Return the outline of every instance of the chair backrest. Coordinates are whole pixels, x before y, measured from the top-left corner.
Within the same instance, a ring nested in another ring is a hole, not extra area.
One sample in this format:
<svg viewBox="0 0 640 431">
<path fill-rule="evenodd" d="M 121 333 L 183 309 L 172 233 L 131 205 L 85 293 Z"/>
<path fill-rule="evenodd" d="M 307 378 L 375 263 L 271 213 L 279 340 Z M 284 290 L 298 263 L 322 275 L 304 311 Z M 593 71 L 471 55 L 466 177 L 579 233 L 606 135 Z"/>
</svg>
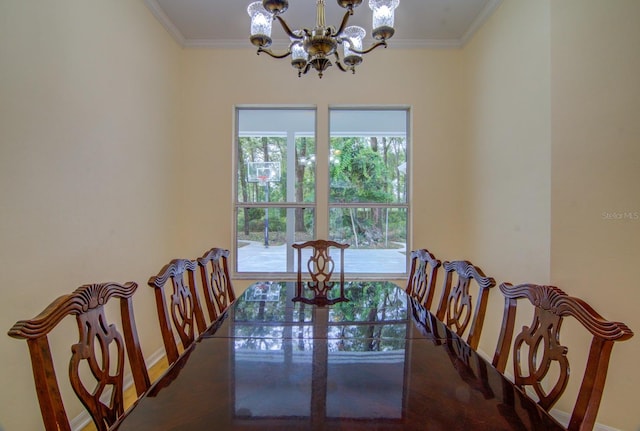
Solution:
<svg viewBox="0 0 640 431">
<path fill-rule="evenodd" d="M 540 406 L 546 410 L 550 409 L 562 395 L 568 383 L 569 375 L 568 348 L 560 343 L 560 328 L 565 317 L 573 317 L 590 332 L 593 336 L 583 378 L 569 424 L 568 430 L 591 430 L 594 426 L 605 383 L 609 360 L 614 342 L 626 340 L 633 336 L 633 332 L 623 323 L 607 321 L 582 300 L 568 295 L 557 287 L 529 284 L 514 286 L 508 283 L 504 283 L 499 286 L 505 298 L 505 308 L 499 340 L 493 360 L 493 364 L 499 371 L 504 372 L 511 349 L 513 345 L 514 383 L 525 390 L 528 386 L 535 391 Z M 518 299 L 527 299 L 533 307 L 533 319 L 530 326 L 524 326 L 512 346 Z M 558 365 L 559 370 L 555 384 L 547 374 L 554 362 Z M 530 368 L 530 364 L 535 364 L 535 369 Z"/>
<path fill-rule="evenodd" d="M 420 249 L 411 252 L 411 267 L 406 288 L 406 292 L 415 298 L 428 309 L 431 308 L 437 277 L 437 273 L 438 269 L 441 265 L 441 261 L 435 258 L 435 256 L 426 249 Z"/>
<path fill-rule="evenodd" d="M 450 262 L 444 262 L 443 267 L 445 271 L 444 285 L 436 317 L 443 322 L 458 335 L 462 337 L 467 329 L 469 329 L 466 341 L 474 351 L 478 346 L 483 325 L 487 304 L 489 291 L 496 283 L 493 278 L 485 276 L 481 269 L 466 261 L 454 261 Z M 472 280 L 476 284 L 478 289 L 475 307 L 472 303 L 473 299 L 470 287 Z M 456 284 L 452 287 L 453 278 L 456 278 Z"/>
<path fill-rule="evenodd" d="M 210 320 L 214 321 L 218 318 L 219 314 L 225 311 L 228 307 L 236 298 L 228 270 L 228 265 L 227 260 L 229 255 L 229 251 L 221 248 L 212 248 L 201 257 L 197 259 L 200 270 L 203 292 Z"/>
<path fill-rule="evenodd" d="M 125 350 L 138 397 L 145 393 L 151 385 L 138 339 L 132 304 L 132 297 L 138 285 L 130 281 L 122 285 L 114 283 L 90 284 L 81 286 L 72 293 L 58 298 L 33 319 L 18 321 L 8 332 L 9 336 L 27 341 L 30 353 L 36 389 L 46 430 L 67 431 L 71 429 L 64 406 L 59 384 L 55 371 L 48 335 L 65 317 L 73 315 L 76 319 L 79 335 L 78 343 L 72 345 L 69 372 L 70 383 L 75 393 L 89 413 L 99 431 L 106 430 L 124 413 L 124 394 Z M 122 334 L 114 324 L 109 324 L 103 306 L 112 298 L 119 298 L 122 327 Z M 83 373 L 81 378 L 79 369 L 89 369 L 92 373 Z M 89 380 L 92 387 L 86 387 Z"/>
<path fill-rule="evenodd" d="M 309 302 L 320 305 L 323 305 L 345 300 L 344 293 L 344 250 L 349 247 L 349 244 L 344 244 L 329 240 L 313 240 L 305 242 L 292 244 L 292 247 L 297 250 L 297 260 L 298 264 L 297 273 L 297 287 L 296 296 L 292 299 L 296 301 Z M 339 280 L 340 286 L 340 293 L 334 300 L 330 300 L 327 295 L 330 290 L 334 287 L 335 282 L 332 278 L 336 264 L 330 254 L 331 247 L 339 250 L 340 254 Z M 302 291 L 303 283 L 302 268 L 303 264 L 302 257 L 302 250 L 308 248 L 312 250 L 309 259 L 306 264 L 308 274 L 311 279 L 306 285 L 314 292 L 314 297 L 312 301 L 307 300 L 304 296 Z"/>
<path fill-rule="evenodd" d="M 161 269 L 159 273 L 149 279 L 148 285 L 155 289 L 156 304 L 162 336 L 169 364 L 175 363 L 180 354 L 180 344 L 183 350 L 191 346 L 198 334 L 206 330 L 206 326 L 195 281 L 195 272 L 197 268 L 197 262 L 185 259 L 173 259 Z M 165 286 L 171 279 L 172 291 L 168 296 L 165 290 Z M 174 330 L 180 339 L 179 343 L 174 334 Z"/>
</svg>

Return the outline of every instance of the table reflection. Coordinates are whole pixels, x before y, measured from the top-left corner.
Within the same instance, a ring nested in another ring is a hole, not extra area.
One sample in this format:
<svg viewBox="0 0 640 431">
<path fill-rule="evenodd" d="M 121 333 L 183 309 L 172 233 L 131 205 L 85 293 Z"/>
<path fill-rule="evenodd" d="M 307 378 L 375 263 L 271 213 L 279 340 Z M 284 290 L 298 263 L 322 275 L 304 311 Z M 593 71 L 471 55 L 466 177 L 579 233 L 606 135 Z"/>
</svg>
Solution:
<svg viewBox="0 0 640 431">
<path fill-rule="evenodd" d="M 383 282 L 345 282 L 345 294 L 350 301 L 322 307 L 292 301 L 295 283 L 265 282 L 248 289 L 194 345 L 177 361 L 115 429 L 125 430 L 261 430 L 388 431 L 425 430 L 542 430 L 561 429 L 557 423 L 432 315 L 394 284 Z"/>
<path fill-rule="evenodd" d="M 329 307 L 316 307 L 300 302 L 288 302 L 296 283 L 272 282 L 260 283 L 239 299 L 227 324 L 234 337 L 233 362 L 235 393 L 234 411 L 237 418 L 315 417 L 320 418 L 372 418 L 401 419 L 403 407 L 403 390 L 406 378 L 404 368 L 406 352 L 407 314 L 406 296 L 392 283 L 347 283 L 344 294 L 350 301 L 337 303 Z M 267 382 L 264 388 L 257 392 L 255 386 L 258 381 Z M 361 387 L 363 381 L 368 382 L 366 388 Z M 380 376 L 381 365 L 386 372 Z"/>
</svg>

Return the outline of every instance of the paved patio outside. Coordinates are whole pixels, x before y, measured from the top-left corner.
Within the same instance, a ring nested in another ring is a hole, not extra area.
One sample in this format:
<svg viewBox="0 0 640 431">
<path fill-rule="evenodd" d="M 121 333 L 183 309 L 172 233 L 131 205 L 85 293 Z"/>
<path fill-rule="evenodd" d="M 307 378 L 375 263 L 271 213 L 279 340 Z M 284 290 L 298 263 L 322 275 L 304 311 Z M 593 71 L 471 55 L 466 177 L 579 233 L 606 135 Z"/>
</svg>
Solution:
<svg viewBox="0 0 640 431">
<path fill-rule="evenodd" d="M 405 273 L 406 261 L 405 247 L 390 249 L 360 249 L 350 248 L 345 251 L 345 267 L 347 272 L 366 273 Z M 238 249 L 237 260 L 239 272 L 286 272 L 287 244 L 265 247 L 263 243 L 252 240 L 249 244 Z M 339 253 L 332 254 L 336 264 L 335 270 L 339 271 Z M 312 250 L 303 250 L 303 261 L 307 260 Z M 293 270 L 297 270 L 296 253 L 293 253 Z"/>
</svg>

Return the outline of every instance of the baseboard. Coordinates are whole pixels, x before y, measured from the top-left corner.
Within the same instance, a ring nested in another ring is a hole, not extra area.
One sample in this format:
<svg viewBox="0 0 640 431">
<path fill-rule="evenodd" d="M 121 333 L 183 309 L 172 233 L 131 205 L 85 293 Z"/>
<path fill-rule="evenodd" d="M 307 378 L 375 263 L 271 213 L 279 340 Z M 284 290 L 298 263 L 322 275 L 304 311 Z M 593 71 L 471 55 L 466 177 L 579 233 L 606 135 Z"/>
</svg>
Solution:
<svg viewBox="0 0 640 431">
<path fill-rule="evenodd" d="M 550 413 L 556 420 L 566 428 L 568 425 L 571 417 L 569 413 L 555 409 L 551 409 Z M 622 431 L 620 430 L 603 424 L 595 423 L 593 430 L 596 431 Z"/>
<path fill-rule="evenodd" d="M 72 431 L 79 431 L 83 430 L 86 426 L 90 424 L 92 420 L 89 414 L 85 409 L 79 415 L 70 420 L 70 426 Z M 165 357 L 165 352 L 163 348 L 160 348 L 148 357 L 145 361 L 148 370 Z M 124 386 L 125 390 L 133 386 L 133 378 L 131 374 L 127 374 L 124 379 Z"/>
</svg>

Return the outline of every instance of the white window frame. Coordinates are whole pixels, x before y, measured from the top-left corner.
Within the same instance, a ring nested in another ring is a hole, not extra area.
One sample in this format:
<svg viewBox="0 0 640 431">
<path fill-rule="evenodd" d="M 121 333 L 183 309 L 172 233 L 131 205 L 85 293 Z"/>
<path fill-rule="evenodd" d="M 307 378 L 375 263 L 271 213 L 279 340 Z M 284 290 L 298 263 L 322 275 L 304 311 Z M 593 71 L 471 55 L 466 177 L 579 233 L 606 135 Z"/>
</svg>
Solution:
<svg viewBox="0 0 640 431">
<path fill-rule="evenodd" d="M 232 274 L 234 278 L 250 280 L 294 280 L 297 268 L 286 272 L 238 272 L 237 267 L 238 234 L 237 227 L 238 210 L 245 207 L 272 208 L 314 208 L 314 238 L 329 238 L 329 209 L 334 208 L 364 207 L 369 208 L 405 208 L 407 213 L 406 228 L 405 271 L 396 273 L 353 273 L 345 272 L 346 278 L 362 280 L 400 280 L 406 278 L 408 273 L 411 244 L 412 223 L 411 190 L 411 155 L 412 151 L 411 107 L 404 105 L 331 105 L 321 108 L 316 105 L 236 105 L 233 110 L 234 120 L 234 139 L 232 181 L 233 210 L 232 231 L 233 257 Z M 301 203 L 291 202 L 259 203 L 248 203 L 238 202 L 237 178 L 238 166 L 237 158 L 239 141 L 238 128 L 239 111 L 244 109 L 280 110 L 311 109 L 315 111 L 315 137 L 316 153 L 314 201 Z M 331 110 L 356 110 L 361 111 L 372 110 L 397 110 L 406 112 L 406 199 L 404 203 L 346 204 L 329 202 L 329 154 L 330 130 L 329 119 Z"/>
</svg>

